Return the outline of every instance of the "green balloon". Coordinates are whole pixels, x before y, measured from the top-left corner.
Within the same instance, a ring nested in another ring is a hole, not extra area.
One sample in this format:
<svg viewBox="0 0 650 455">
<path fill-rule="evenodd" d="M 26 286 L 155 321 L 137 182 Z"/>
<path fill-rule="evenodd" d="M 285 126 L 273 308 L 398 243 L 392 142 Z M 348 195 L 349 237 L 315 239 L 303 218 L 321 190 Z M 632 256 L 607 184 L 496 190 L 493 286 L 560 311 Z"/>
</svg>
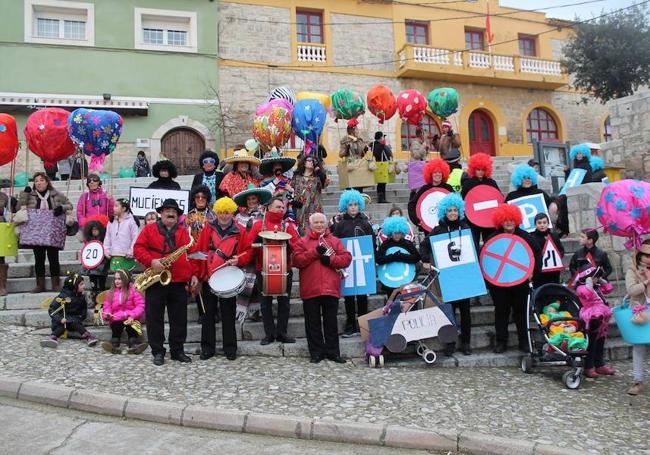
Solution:
<svg viewBox="0 0 650 455">
<path fill-rule="evenodd" d="M 443 119 L 448 117 L 458 111 L 459 101 L 460 98 L 458 92 L 453 88 L 440 88 L 432 90 L 427 96 L 427 99 L 430 110 L 435 114 Z"/>
<path fill-rule="evenodd" d="M 26 187 L 29 182 L 29 174 L 26 172 L 20 172 L 22 173 L 17 173 L 14 177 L 14 186 L 19 187 Z"/>
<path fill-rule="evenodd" d="M 348 120 L 357 117 L 365 112 L 365 103 L 363 98 L 358 94 L 347 89 L 340 89 L 331 94 L 332 107 L 336 113 L 336 117 Z"/>
<path fill-rule="evenodd" d="M 131 178 L 135 177 L 135 173 L 132 168 L 128 167 L 123 167 L 125 168 L 120 169 L 119 174 L 118 174 L 120 178 Z"/>
</svg>

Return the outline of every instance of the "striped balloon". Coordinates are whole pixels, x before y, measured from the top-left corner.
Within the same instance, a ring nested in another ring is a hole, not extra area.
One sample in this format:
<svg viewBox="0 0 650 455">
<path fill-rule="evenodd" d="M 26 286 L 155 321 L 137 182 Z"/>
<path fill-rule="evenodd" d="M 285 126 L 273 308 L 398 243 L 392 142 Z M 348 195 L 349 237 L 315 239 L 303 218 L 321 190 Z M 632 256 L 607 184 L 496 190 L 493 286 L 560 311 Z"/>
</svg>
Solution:
<svg viewBox="0 0 650 455">
<path fill-rule="evenodd" d="M 274 89 L 267 98 L 267 102 L 276 99 L 283 99 L 288 101 L 292 105 L 294 105 L 296 101 L 296 96 L 294 91 L 290 88 L 285 86 L 281 86 Z"/>
</svg>

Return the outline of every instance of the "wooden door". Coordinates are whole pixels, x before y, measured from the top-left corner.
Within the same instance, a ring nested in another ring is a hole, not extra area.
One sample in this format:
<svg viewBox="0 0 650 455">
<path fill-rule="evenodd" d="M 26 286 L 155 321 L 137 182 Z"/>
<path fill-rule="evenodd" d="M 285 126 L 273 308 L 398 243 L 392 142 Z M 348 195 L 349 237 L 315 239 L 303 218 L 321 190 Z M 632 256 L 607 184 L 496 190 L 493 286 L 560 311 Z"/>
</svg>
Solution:
<svg viewBox="0 0 650 455">
<path fill-rule="evenodd" d="M 170 131 L 163 136 L 162 141 L 161 152 L 163 156 L 173 162 L 177 169 L 179 175 L 193 174 L 198 173 L 200 169 L 198 161 L 200 156 L 205 150 L 205 142 L 202 136 L 192 129 L 188 128 L 177 128 Z"/>
<path fill-rule="evenodd" d="M 491 118 L 486 112 L 479 110 L 474 110 L 470 116 L 468 125 L 470 142 L 470 154 L 472 155 L 476 153 L 486 153 L 493 156 L 495 155 L 495 149 L 494 126 Z"/>
</svg>

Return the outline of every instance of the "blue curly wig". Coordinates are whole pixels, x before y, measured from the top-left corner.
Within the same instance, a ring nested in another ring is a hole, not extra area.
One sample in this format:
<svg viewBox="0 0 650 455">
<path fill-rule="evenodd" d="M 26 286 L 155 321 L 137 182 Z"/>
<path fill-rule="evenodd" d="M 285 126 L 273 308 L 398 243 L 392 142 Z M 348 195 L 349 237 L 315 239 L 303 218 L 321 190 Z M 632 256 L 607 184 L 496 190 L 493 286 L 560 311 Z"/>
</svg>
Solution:
<svg viewBox="0 0 650 455">
<path fill-rule="evenodd" d="M 532 167 L 524 163 L 517 166 L 513 172 L 511 178 L 511 182 L 514 187 L 518 189 L 522 186 L 524 178 L 529 177 L 531 180 L 533 185 L 537 185 L 538 181 L 538 173 Z"/>
<path fill-rule="evenodd" d="M 405 217 L 401 216 L 392 216 L 384 219 L 382 226 L 382 230 L 384 235 L 388 237 L 392 236 L 395 233 L 401 233 L 406 236 L 410 231 L 408 223 Z"/>
<path fill-rule="evenodd" d="M 604 160 L 601 158 L 596 156 L 592 156 L 589 160 L 590 165 L 593 171 L 601 170 L 604 169 Z"/>
<path fill-rule="evenodd" d="M 461 196 L 457 193 L 451 193 L 441 199 L 438 205 L 438 217 L 441 221 L 446 215 L 447 211 L 450 207 L 454 206 L 458 209 L 459 215 L 459 219 L 464 218 L 464 210 L 465 204 Z"/>
<path fill-rule="evenodd" d="M 583 154 L 585 158 L 590 159 L 591 157 L 591 150 L 587 144 L 578 144 L 571 147 L 569 154 L 570 160 L 574 161 L 578 153 L 582 153 Z"/>
<path fill-rule="evenodd" d="M 365 201 L 360 192 L 356 190 L 345 190 L 341 195 L 339 201 L 339 210 L 342 212 L 347 212 L 348 204 L 356 202 L 359 206 L 359 210 L 365 210 Z"/>
</svg>

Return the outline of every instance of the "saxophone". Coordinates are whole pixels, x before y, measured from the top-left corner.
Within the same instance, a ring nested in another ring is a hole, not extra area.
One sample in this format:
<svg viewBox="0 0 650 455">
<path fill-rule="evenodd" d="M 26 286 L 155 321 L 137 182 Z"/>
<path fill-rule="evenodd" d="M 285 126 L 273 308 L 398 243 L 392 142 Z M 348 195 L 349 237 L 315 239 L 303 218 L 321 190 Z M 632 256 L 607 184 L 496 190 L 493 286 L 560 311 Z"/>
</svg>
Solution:
<svg viewBox="0 0 650 455">
<path fill-rule="evenodd" d="M 168 270 L 176 260 L 177 260 L 193 246 L 194 242 L 194 238 L 190 235 L 190 242 L 186 245 L 182 246 L 160 260 L 164 268 L 160 273 L 156 273 L 152 267 L 147 269 L 134 280 L 134 286 L 136 290 L 142 294 L 147 289 L 158 282 L 165 287 L 171 282 L 172 276 L 171 272 Z"/>
</svg>

